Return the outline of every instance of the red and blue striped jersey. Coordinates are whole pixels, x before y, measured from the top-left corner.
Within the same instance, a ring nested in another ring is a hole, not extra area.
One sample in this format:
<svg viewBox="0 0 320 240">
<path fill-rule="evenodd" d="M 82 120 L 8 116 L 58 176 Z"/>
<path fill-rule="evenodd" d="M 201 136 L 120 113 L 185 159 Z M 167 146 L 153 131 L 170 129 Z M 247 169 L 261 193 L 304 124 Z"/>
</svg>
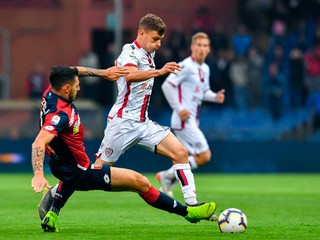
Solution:
<svg viewBox="0 0 320 240">
<path fill-rule="evenodd" d="M 77 167 L 85 171 L 89 167 L 91 163 L 89 158 L 85 152 L 85 148 L 83 142 L 84 130 L 80 120 L 79 112 L 73 102 L 63 98 L 60 96 L 52 92 L 50 86 L 44 93 L 42 99 L 42 104 L 40 114 L 40 125 L 41 129 L 49 132 L 55 135 L 54 139 L 46 147 L 46 152 L 49 156 L 53 153 L 67 165 L 71 167 Z"/>
</svg>

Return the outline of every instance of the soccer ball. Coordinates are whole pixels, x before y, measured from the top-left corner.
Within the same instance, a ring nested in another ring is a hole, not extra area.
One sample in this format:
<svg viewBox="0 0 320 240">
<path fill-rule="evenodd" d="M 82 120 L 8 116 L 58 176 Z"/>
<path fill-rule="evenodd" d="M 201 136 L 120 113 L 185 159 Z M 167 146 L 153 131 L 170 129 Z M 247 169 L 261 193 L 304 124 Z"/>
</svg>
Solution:
<svg viewBox="0 0 320 240">
<path fill-rule="evenodd" d="M 218 225 L 221 232 L 226 233 L 241 233 L 245 231 L 247 227 L 247 219 L 245 214 L 240 210 L 236 208 L 229 208 L 225 210 L 219 215 L 218 221 Z"/>
</svg>

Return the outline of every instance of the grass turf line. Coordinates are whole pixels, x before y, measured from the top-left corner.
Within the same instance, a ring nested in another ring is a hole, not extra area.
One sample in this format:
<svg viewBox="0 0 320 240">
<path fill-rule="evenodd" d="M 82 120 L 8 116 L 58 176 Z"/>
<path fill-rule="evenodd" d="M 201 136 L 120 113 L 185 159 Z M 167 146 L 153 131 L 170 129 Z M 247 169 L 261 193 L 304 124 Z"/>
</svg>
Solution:
<svg viewBox="0 0 320 240">
<path fill-rule="evenodd" d="M 216 223 L 203 221 L 196 224 L 191 224 L 179 216 L 154 209 L 146 204 L 137 194 L 128 192 L 114 193 L 108 193 L 100 191 L 82 192 L 76 192 L 62 210 L 58 222 L 60 233 L 43 233 L 40 227 L 40 223 L 36 209 L 42 195 L 34 193 L 31 187 L 32 174 L 5 174 L 1 173 L 0 178 L 1 209 L 0 214 L 0 239 L 127 239 L 247 239 L 320 239 L 320 226 L 319 221 L 320 203 L 320 190 L 317 184 L 320 180 L 320 174 L 268 174 L 264 175 L 254 174 L 247 175 L 237 174 L 195 174 L 197 193 L 199 201 L 214 201 L 218 204 L 217 214 L 227 208 L 235 207 L 244 211 L 248 219 L 248 228 L 244 234 L 220 234 Z M 176 186 L 174 193 L 176 199 L 183 202 L 180 186 Z M 152 183 L 158 187 L 154 174 L 146 174 Z M 56 179 L 50 175 L 48 179 L 52 185 L 56 184 Z"/>
</svg>

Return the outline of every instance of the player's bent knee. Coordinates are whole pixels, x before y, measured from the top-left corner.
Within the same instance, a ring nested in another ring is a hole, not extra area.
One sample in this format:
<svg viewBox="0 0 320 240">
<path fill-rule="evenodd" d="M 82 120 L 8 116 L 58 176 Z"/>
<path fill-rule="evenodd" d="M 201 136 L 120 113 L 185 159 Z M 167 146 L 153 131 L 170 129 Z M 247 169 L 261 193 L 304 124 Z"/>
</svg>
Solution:
<svg viewBox="0 0 320 240">
<path fill-rule="evenodd" d="M 208 163 L 211 159 L 211 157 L 212 155 L 210 150 L 207 150 L 203 156 L 202 159 L 204 163 Z"/>
<path fill-rule="evenodd" d="M 183 146 L 182 145 L 175 150 L 175 154 L 174 161 L 177 163 L 188 163 L 188 153 L 187 149 Z"/>
<path fill-rule="evenodd" d="M 200 166 L 201 166 L 207 163 L 211 160 L 211 151 L 209 150 L 206 151 L 201 153 L 197 155 L 196 156 L 196 161 L 199 167 Z"/>
<path fill-rule="evenodd" d="M 210 153 L 206 155 L 204 160 L 207 164 L 211 159 L 211 153 Z"/>
<path fill-rule="evenodd" d="M 147 191 L 151 186 L 151 184 L 147 177 L 144 176 L 140 174 L 137 174 L 135 179 L 137 187 L 139 190 L 139 191 L 143 193 Z"/>
</svg>

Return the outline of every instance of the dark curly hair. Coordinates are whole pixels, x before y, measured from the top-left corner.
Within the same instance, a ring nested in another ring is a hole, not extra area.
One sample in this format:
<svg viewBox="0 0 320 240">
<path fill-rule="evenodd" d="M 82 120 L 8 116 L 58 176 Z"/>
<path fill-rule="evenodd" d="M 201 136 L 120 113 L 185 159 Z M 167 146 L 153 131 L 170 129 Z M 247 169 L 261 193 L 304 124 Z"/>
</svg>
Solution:
<svg viewBox="0 0 320 240">
<path fill-rule="evenodd" d="M 60 90 L 62 86 L 66 83 L 68 83 L 74 81 L 76 76 L 78 76 L 78 69 L 74 67 L 71 67 L 62 65 L 59 65 L 51 67 L 50 79 L 50 83 L 53 89 Z"/>
</svg>

